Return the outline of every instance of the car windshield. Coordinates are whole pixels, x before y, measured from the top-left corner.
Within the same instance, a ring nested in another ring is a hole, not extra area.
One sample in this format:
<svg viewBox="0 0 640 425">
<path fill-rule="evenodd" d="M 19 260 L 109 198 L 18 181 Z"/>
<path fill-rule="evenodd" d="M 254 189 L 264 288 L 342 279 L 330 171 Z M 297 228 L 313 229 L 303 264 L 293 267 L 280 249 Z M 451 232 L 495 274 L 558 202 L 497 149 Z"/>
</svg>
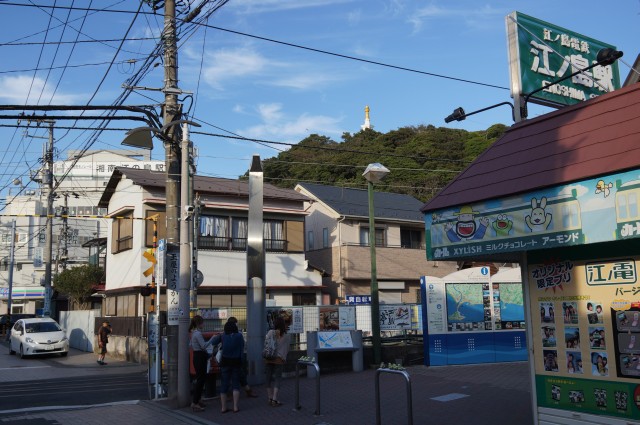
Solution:
<svg viewBox="0 0 640 425">
<path fill-rule="evenodd" d="M 29 333 L 56 332 L 61 330 L 58 324 L 54 322 L 43 322 L 39 323 L 26 323 L 26 332 Z"/>
</svg>

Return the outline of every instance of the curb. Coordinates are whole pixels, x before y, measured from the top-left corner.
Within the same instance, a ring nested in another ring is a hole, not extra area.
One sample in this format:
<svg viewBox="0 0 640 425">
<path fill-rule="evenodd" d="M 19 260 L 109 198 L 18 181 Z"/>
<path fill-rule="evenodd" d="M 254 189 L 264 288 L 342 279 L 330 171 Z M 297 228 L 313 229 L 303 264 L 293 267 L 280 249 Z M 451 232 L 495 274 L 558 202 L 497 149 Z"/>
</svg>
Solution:
<svg viewBox="0 0 640 425">
<path fill-rule="evenodd" d="M 162 401 L 166 401 L 166 399 L 160 399 L 159 401 L 147 400 L 143 400 L 138 402 L 139 405 L 151 410 L 158 412 L 162 412 L 164 415 L 173 417 L 180 420 L 182 422 L 205 425 L 219 425 L 218 423 L 206 420 L 197 416 L 184 412 L 180 410 L 175 410 L 161 404 Z"/>
</svg>

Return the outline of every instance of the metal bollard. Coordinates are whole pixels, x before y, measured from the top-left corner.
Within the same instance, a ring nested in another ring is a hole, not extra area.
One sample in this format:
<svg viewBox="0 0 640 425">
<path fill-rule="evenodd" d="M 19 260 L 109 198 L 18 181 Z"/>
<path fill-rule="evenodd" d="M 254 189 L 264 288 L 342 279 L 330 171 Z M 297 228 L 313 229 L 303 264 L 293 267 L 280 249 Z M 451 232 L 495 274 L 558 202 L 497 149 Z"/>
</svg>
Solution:
<svg viewBox="0 0 640 425">
<path fill-rule="evenodd" d="M 296 375 L 295 398 L 295 410 L 300 410 L 302 406 L 301 406 L 299 401 L 300 397 L 299 392 L 299 370 L 301 365 L 314 367 L 316 371 L 316 409 L 314 415 L 319 417 L 320 413 L 320 370 L 318 364 L 314 362 L 310 361 L 302 360 L 298 360 L 296 364 Z"/>
<path fill-rule="evenodd" d="M 380 398 L 380 374 L 384 373 L 398 374 L 403 375 L 406 381 L 407 395 L 407 405 L 408 425 L 413 425 L 412 400 L 411 380 L 409 375 L 406 371 L 402 370 L 398 370 L 383 368 L 381 368 L 376 370 L 375 391 L 376 413 L 376 425 L 381 425 Z"/>
</svg>

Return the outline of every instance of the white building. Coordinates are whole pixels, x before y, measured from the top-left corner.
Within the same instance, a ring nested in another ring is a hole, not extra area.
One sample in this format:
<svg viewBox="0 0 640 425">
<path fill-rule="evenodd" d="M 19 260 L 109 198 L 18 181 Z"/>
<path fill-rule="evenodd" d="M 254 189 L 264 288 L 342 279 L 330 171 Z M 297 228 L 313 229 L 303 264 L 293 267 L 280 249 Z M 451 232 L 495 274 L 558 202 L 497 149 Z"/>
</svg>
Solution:
<svg viewBox="0 0 640 425">
<path fill-rule="evenodd" d="M 53 219 L 52 275 L 72 265 L 91 263 L 103 265 L 104 253 L 100 255 L 100 248 L 105 246 L 107 233 L 107 220 L 80 216 L 103 216 L 107 210 L 97 206 L 114 167 L 144 168 L 162 171 L 165 165 L 164 161 L 151 161 L 147 150 L 135 151 L 130 150 L 106 151 L 87 151 L 81 158 L 78 151 L 69 151 L 66 160 L 54 162 L 53 172 L 56 188 L 54 194 L 54 207 L 57 217 Z M 47 199 L 47 185 L 41 180 L 44 173 L 41 169 L 31 177 L 40 187 L 34 190 L 17 186 L 10 191 L 6 201 L 6 207 L 0 216 L 0 312 L 7 312 L 9 286 L 9 269 L 12 221 L 16 220 L 16 237 L 14 243 L 14 261 L 12 285 L 12 313 L 42 313 L 44 296 L 45 254 Z M 67 309 L 65 298 L 61 296 L 54 309 Z M 64 220 L 63 215 L 70 216 Z"/>
</svg>

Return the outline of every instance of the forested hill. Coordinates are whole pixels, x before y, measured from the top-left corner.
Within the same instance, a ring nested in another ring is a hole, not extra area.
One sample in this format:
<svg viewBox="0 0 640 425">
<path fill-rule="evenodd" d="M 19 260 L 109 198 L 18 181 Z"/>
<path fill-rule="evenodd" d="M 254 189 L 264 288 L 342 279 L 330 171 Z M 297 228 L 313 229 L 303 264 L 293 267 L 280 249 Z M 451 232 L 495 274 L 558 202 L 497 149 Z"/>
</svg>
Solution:
<svg viewBox="0 0 640 425">
<path fill-rule="evenodd" d="M 376 191 L 385 191 L 408 194 L 422 201 L 427 201 L 491 144 L 501 137 L 508 127 L 502 124 L 496 124 L 484 131 L 473 132 L 432 126 L 404 127 L 385 133 L 367 129 L 354 134 L 344 133 L 340 143 L 327 137 L 313 134 L 298 143 L 289 150 L 282 152 L 275 157 L 263 161 L 265 182 L 282 187 L 292 188 L 299 182 L 310 182 L 320 184 L 358 188 L 366 188 L 366 182 L 362 176 L 365 168 L 369 163 L 378 162 L 392 170 L 383 182 L 376 184 Z"/>
</svg>

